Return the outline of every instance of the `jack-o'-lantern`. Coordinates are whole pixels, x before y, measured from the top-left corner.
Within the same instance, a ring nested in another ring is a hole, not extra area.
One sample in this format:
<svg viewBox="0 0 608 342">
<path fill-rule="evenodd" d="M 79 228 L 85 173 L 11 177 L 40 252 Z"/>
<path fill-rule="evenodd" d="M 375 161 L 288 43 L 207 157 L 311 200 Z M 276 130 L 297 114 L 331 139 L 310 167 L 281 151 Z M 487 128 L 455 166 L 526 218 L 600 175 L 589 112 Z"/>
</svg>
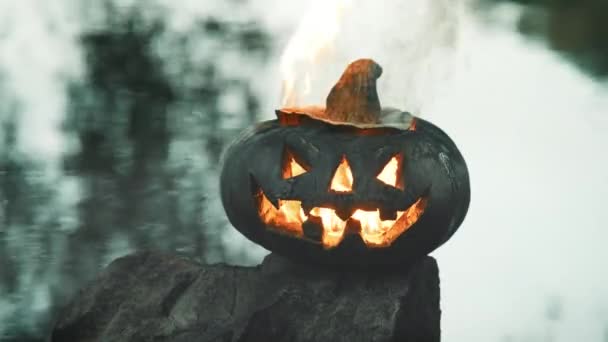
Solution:
<svg viewBox="0 0 608 342">
<path fill-rule="evenodd" d="M 411 262 L 433 250 L 450 238 L 462 222 L 467 212 L 470 195 L 468 172 L 463 158 L 452 140 L 441 130 L 429 122 L 401 112 L 403 119 L 399 125 L 381 123 L 381 118 L 388 113 L 380 108 L 374 82 L 381 74 L 381 68 L 371 60 L 360 60 L 351 64 L 329 94 L 326 109 L 283 109 L 277 111 L 277 119 L 261 123 L 243 133 L 226 151 L 221 176 L 222 201 L 230 222 L 248 238 L 268 249 L 288 257 L 327 264 L 360 266 L 385 265 Z"/>
</svg>

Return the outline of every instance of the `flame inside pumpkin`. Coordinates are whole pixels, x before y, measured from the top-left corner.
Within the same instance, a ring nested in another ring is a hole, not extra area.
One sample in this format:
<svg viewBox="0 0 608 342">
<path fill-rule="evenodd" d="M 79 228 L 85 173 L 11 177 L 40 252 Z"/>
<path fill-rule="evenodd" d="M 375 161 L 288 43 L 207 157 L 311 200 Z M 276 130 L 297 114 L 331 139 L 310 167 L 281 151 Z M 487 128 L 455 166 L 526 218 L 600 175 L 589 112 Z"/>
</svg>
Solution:
<svg viewBox="0 0 608 342">
<path fill-rule="evenodd" d="M 349 224 L 359 224 L 360 228 L 359 234 L 368 247 L 385 247 L 389 246 L 415 223 L 424 212 L 428 200 L 423 197 L 419 199 L 407 209 L 397 212 L 395 220 L 381 220 L 379 209 L 371 210 L 356 209 L 348 219 L 344 220 L 337 215 L 335 209 L 326 207 L 314 207 L 307 213 L 302 209 L 301 201 L 278 199 L 278 206 L 274 206 L 261 189 L 255 194 L 258 205 L 258 213 L 263 223 L 276 231 L 302 238 L 304 235 L 303 224 L 309 220 L 311 216 L 318 218 L 322 227 L 321 243 L 326 248 L 336 247 L 344 238 Z M 343 157 L 331 181 L 330 190 L 338 192 L 351 192 L 353 179 L 352 172 L 345 157 Z M 401 164 L 401 157 L 395 156 L 390 160 L 377 177 L 377 179 L 389 185 L 403 189 L 399 183 L 399 171 Z M 297 162 L 291 153 L 286 153 L 286 160 L 283 165 L 283 178 L 291 178 L 308 171 Z"/>
<path fill-rule="evenodd" d="M 343 156 L 340 163 L 337 168 L 333 177 L 330 185 L 330 189 L 336 192 L 344 193 L 348 193 L 352 192 L 353 182 L 353 175 L 347 160 L 346 160 L 345 156 Z"/>
</svg>

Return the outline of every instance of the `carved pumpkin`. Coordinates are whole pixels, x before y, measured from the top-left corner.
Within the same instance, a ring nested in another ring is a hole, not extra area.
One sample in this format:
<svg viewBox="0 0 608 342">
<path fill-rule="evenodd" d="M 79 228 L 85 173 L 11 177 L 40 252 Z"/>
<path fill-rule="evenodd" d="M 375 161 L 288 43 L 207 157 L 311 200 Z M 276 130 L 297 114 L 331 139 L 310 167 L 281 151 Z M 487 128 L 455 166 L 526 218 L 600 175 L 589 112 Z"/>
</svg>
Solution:
<svg viewBox="0 0 608 342">
<path fill-rule="evenodd" d="M 409 124 L 404 128 L 380 125 L 358 125 L 334 122 L 309 115 L 277 111 L 278 119 L 264 122 L 243 133 L 226 151 L 220 180 L 222 201 L 230 222 L 249 239 L 270 250 L 288 257 L 327 264 L 362 266 L 408 263 L 432 251 L 451 237 L 463 220 L 468 208 L 470 194 L 468 172 L 463 158 L 453 142 L 443 131 L 427 121 L 409 116 Z"/>
</svg>

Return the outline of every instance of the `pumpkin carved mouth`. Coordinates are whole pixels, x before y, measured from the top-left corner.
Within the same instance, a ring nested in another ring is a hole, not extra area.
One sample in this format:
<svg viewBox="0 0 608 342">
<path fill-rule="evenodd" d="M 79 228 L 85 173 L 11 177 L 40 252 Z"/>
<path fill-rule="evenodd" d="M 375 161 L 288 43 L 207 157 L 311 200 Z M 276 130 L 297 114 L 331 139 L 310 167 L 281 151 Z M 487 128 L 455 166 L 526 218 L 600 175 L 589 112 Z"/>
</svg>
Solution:
<svg viewBox="0 0 608 342">
<path fill-rule="evenodd" d="M 260 188 L 255 195 L 258 205 L 258 213 L 261 220 L 268 228 L 278 232 L 302 238 L 308 238 L 322 244 L 325 249 L 337 247 L 347 234 L 359 234 L 366 245 L 370 247 L 388 247 L 401 235 L 416 223 L 426 209 L 427 197 L 421 197 L 413 204 L 405 210 L 395 212 L 393 221 L 389 219 L 381 220 L 380 209 L 372 211 L 357 209 L 349 217 L 344 220 L 337 215 L 335 209 L 324 207 L 314 207 L 306 213 L 302 207 L 300 200 L 278 200 L 278 208 L 269 200 Z"/>
</svg>

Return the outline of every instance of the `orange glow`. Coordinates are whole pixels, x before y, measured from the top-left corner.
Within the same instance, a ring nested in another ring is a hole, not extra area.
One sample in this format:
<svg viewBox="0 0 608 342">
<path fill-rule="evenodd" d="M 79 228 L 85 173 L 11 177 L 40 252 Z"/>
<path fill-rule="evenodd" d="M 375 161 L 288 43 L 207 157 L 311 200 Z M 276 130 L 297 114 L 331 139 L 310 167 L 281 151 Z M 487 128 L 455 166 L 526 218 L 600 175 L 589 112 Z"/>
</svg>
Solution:
<svg viewBox="0 0 608 342">
<path fill-rule="evenodd" d="M 352 192 L 353 188 L 353 175 L 347 160 L 344 155 L 338 167 L 335 172 L 330 185 L 330 189 L 337 192 Z"/>
<path fill-rule="evenodd" d="M 320 217 L 323 227 L 322 242 L 325 247 L 329 248 L 337 246 L 343 239 L 346 226 L 346 221 L 342 221 L 335 213 L 335 210 L 329 208 L 315 207 L 310 211 L 310 215 Z"/>
<path fill-rule="evenodd" d="M 289 40 L 282 54 L 280 62 L 280 69 L 282 77 L 282 106 L 294 106 L 301 105 L 307 102 L 305 98 L 311 92 L 312 84 L 322 71 L 319 67 L 329 60 L 332 55 L 336 39 L 340 30 L 340 22 L 344 13 L 350 6 L 351 0 L 310 0 L 308 9 L 303 15 L 296 30 Z"/>
<path fill-rule="evenodd" d="M 286 179 L 298 176 L 307 172 L 308 172 L 307 168 L 306 168 L 296 161 L 292 153 L 286 150 L 284 156 L 282 172 L 283 179 Z"/>
<path fill-rule="evenodd" d="M 353 213 L 352 218 L 360 222 L 361 226 L 361 237 L 368 246 L 373 247 L 384 247 L 388 246 L 415 223 L 423 213 L 425 209 L 427 200 L 421 198 L 406 210 L 397 212 L 397 216 L 395 220 L 380 220 L 379 210 L 371 211 L 358 210 Z"/>
<path fill-rule="evenodd" d="M 388 231 L 392 227 L 396 220 L 381 220 L 379 210 L 371 211 L 366 211 L 359 209 L 353 213 L 352 218 L 353 218 L 360 222 L 362 231 L 362 233 L 369 235 L 374 235 Z M 398 212 L 398 217 L 404 213 L 402 212 Z"/>
<path fill-rule="evenodd" d="M 400 179 L 399 174 L 401 163 L 401 155 L 393 156 L 389 161 L 384 167 L 380 173 L 377 177 L 377 179 L 390 186 L 402 189 L 403 191 L 404 187 Z"/>
<path fill-rule="evenodd" d="M 379 210 L 371 211 L 357 209 L 349 219 L 343 220 L 337 215 L 334 209 L 321 207 L 313 207 L 307 216 L 301 206 L 301 201 L 293 200 L 279 200 L 278 208 L 272 204 L 261 190 L 256 196 L 259 206 L 258 214 L 263 223 L 273 230 L 298 237 L 304 238 L 303 225 L 312 216 L 320 218 L 322 229 L 321 245 L 328 249 L 338 246 L 345 236 L 349 222 L 358 221 L 361 227 L 359 234 L 366 245 L 372 248 L 385 247 L 389 246 L 415 223 L 424 212 L 427 202 L 427 198 L 421 198 L 405 211 L 397 211 L 396 220 L 381 220 Z"/>
<path fill-rule="evenodd" d="M 260 191 L 257 196 L 259 201 L 259 208 L 258 212 L 260 217 L 265 224 L 279 229 L 284 230 L 288 233 L 299 236 L 303 235 L 302 224 L 307 218 L 301 206 L 301 202 L 294 200 L 279 200 L 279 208 L 276 208 L 268 199 L 263 192 Z"/>
</svg>

